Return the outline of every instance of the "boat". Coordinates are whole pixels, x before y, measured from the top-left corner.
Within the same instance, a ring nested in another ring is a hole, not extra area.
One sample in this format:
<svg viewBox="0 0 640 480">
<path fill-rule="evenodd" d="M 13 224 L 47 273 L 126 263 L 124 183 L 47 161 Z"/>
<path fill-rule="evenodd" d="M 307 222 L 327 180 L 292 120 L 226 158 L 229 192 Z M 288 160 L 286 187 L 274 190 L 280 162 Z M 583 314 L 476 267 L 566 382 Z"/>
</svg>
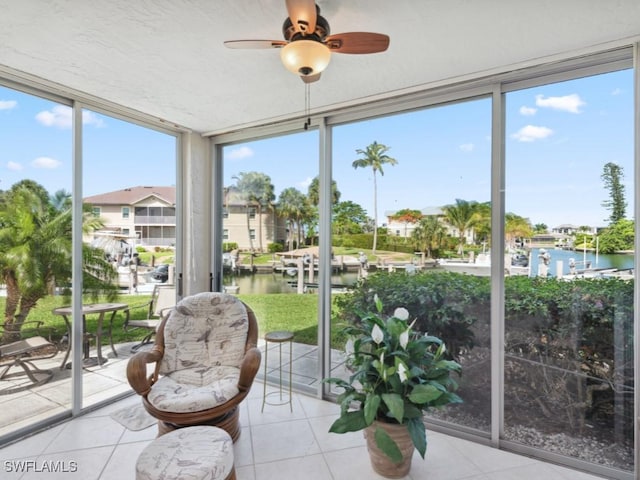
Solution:
<svg viewBox="0 0 640 480">
<path fill-rule="evenodd" d="M 491 276 L 491 256 L 489 252 L 484 252 L 479 254 L 474 259 L 472 255 L 468 261 L 443 259 L 438 259 L 438 267 L 448 271 L 479 276 Z M 530 272 L 528 256 L 522 253 L 509 253 L 505 255 L 505 275 L 524 275 L 529 276 Z"/>
</svg>

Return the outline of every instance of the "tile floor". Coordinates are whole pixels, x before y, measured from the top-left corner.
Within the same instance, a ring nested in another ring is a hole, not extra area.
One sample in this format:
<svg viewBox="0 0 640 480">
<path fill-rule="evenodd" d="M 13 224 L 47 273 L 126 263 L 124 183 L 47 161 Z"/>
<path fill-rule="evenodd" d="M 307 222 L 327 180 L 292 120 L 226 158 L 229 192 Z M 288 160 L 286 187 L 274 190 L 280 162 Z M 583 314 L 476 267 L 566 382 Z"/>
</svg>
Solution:
<svg viewBox="0 0 640 480">
<path fill-rule="evenodd" d="M 339 406 L 294 392 L 292 413 L 287 406 L 266 406 L 261 414 L 263 384 L 258 381 L 241 407 L 242 433 L 234 448 L 237 478 L 241 480 L 300 479 L 310 480 L 321 479 L 367 480 L 381 478 L 371 470 L 362 432 L 340 435 L 328 433 L 329 426 L 336 417 Z M 110 413 L 127 405 L 139 404 L 139 397 L 132 396 L 103 408 L 71 420 L 8 446 L 0 450 L 0 479 L 41 479 L 126 480 L 135 478 L 135 463 L 139 453 L 156 437 L 155 425 L 137 432 L 128 430 L 110 417 Z M 439 433 L 428 432 L 429 443 L 425 461 L 415 453 L 409 479 L 448 480 L 594 480 L 598 477 L 488 447 Z M 77 472 L 44 473 L 33 470 L 56 464 L 63 469 L 72 470 L 72 461 L 77 465 Z M 31 472 L 16 472 L 19 465 L 31 465 Z"/>
</svg>

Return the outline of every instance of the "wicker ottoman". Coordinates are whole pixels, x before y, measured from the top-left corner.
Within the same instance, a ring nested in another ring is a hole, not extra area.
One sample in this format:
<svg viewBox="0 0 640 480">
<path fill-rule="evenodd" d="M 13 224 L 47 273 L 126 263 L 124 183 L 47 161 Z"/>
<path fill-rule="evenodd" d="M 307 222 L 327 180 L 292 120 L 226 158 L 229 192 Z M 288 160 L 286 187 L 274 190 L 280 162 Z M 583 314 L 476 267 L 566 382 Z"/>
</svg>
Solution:
<svg viewBox="0 0 640 480">
<path fill-rule="evenodd" d="M 157 438 L 143 450 L 136 463 L 136 480 L 181 480 L 185 479 L 236 480 L 234 465 L 233 443 L 229 434 L 220 428 L 209 426 L 194 426 L 177 429 Z"/>
</svg>

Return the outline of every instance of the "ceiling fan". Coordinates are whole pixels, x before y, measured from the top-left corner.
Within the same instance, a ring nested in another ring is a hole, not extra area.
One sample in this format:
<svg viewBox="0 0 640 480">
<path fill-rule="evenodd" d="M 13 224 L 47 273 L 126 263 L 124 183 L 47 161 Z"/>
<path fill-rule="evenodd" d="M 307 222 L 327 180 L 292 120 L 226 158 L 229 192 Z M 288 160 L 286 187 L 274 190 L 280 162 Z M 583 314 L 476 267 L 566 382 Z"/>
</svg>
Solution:
<svg viewBox="0 0 640 480">
<path fill-rule="evenodd" d="M 288 70 L 300 76 L 305 83 L 310 83 L 319 80 L 322 71 L 328 66 L 332 53 L 363 54 L 382 52 L 388 48 L 389 42 L 389 37 L 383 34 L 366 32 L 352 32 L 330 35 L 330 27 L 326 19 L 320 15 L 320 8 L 315 4 L 315 0 L 286 0 L 286 5 L 289 17 L 284 21 L 282 29 L 285 40 L 239 40 L 225 41 L 224 45 L 229 48 L 244 49 L 257 49 L 280 48 L 282 62 Z"/>
</svg>

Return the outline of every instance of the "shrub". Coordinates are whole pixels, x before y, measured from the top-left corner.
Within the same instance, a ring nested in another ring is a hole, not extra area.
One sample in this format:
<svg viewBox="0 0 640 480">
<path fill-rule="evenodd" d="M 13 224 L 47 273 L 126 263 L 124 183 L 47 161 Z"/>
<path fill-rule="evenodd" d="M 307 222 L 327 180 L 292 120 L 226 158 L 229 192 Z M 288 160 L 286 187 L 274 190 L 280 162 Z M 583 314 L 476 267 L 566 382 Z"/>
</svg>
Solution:
<svg viewBox="0 0 640 480">
<path fill-rule="evenodd" d="M 357 323 L 358 313 L 365 311 L 373 302 L 373 298 L 376 293 L 384 305 L 384 314 L 391 315 L 397 307 L 406 307 L 416 318 L 415 329 L 440 338 L 447 344 L 448 351 L 454 359 L 464 349 L 468 349 L 474 346 L 474 334 L 471 328 L 477 318 L 473 311 L 482 311 L 482 306 L 488 309 L 489 293 L 489 279 L 485 277 L 478 277 L 447 272 L 438 273 L 424 272 L 415 274 L 391 273 L 381 271 L 370 275 L 361 281 L 353 292 L 342 296 L 336 300 L 339 310 L 338 314 L 342 320 L 351 323 Z"/>
<path fill-rule="evenodd" d="M 269 253 L 276 253 L 281 252 L 284 250 L 284 246 L 280 243 L 269 243 L 267 248 Z"/>
</svg>

